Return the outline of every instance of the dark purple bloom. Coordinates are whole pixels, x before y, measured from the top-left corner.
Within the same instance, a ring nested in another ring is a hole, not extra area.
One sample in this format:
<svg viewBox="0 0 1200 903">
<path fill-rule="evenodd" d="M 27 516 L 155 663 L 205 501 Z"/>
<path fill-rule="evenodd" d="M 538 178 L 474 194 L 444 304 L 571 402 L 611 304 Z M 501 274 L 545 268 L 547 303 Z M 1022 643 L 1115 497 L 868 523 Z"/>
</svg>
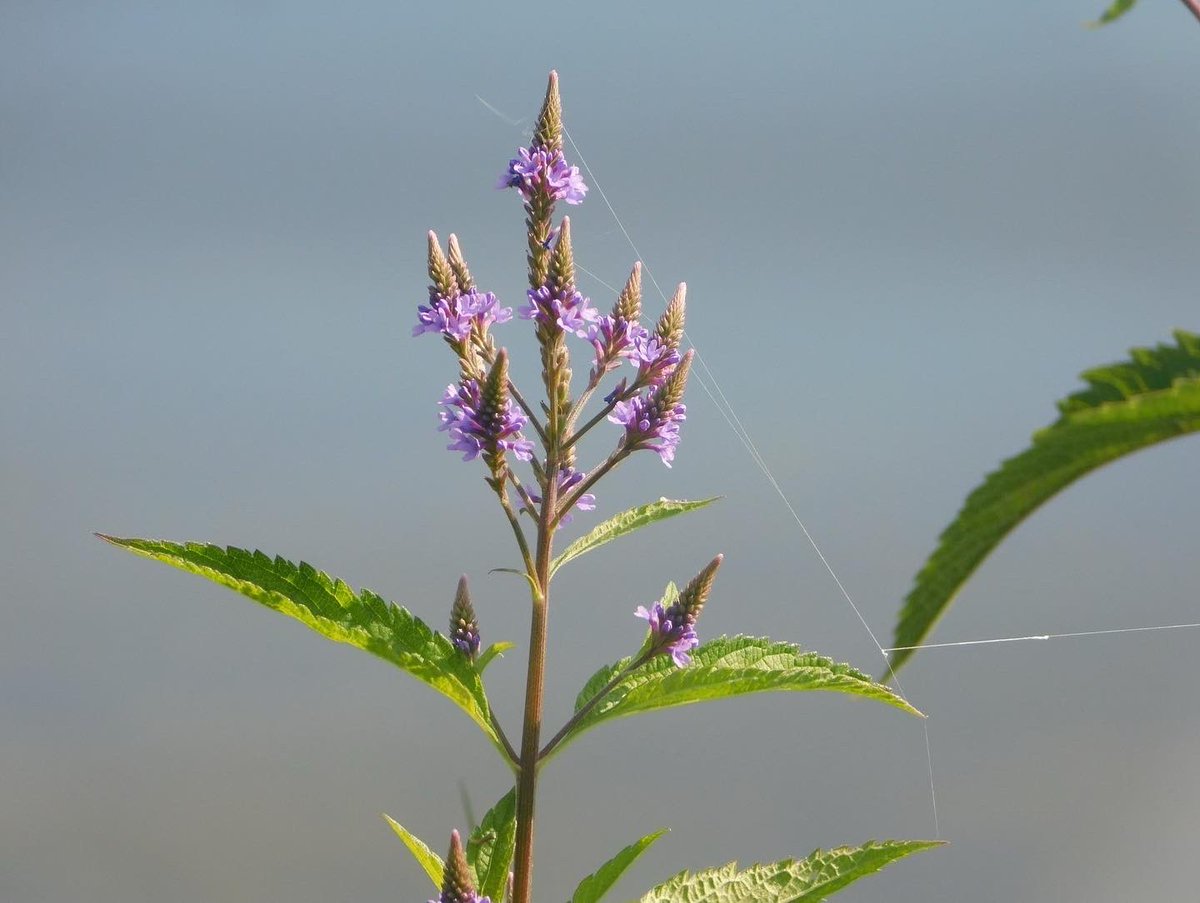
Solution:
<svg viewBox="0 0 1200 903">
<path fill-rule="evenodd" d="M 650 655 L 670 653 L 676 666 L 685 667 L 692 662 L 688 651 L 697 647 L 699 642 L 694 626 L 694 621 L 677 603 L 665 609 L 661 602 L 655 602 L 650 610 L 640 605 L 635 611 L 635 615 L 648 621 L 650 629 L 649 650 Z"/>
<path fill-rule="evenodd" d="M 662 387 L 653 389 L 645 396 L 639 395 L 625 401 L 618 401 L 608 419 L 625 427 L 624 445 L 628 450 L 649 449 L 655 451 L 667 467 L 671 466 L 679 440 L 680 422 L 686 419 L 686 407 L 683 403 L 667 404 L 662 402 L 670 400 L 661 398 L 663 391 Z"/>
<path fill-rule="evenodd" d="M 598 319 L 589 327 L 588 338 L 596 352 L 591 372 L 592 381 L 597 381 L 602 374 L 617 368 L 622 358 L 632 358 L 638 360 L 637 353 L 638 343 L 645 340 L 648 335 L 647 330 L 638 323 L 629 321 L 623 317 L 608 315 Z"/>
<path fill-rule="evenodd" d="M 671 373 L 681 359 L 678 351 L 659 336 L 643 329 L 641 334 L 635 342 L 631 358 L 638 368 L 638 385 L 660 386 Z"/>
<path fill-rule="evenodd" d="M 525 319 L 531 319 L 546 325 L 555 325 L 564 331 L 573 333 L 582 338 L 587 338 L 589 324 L 596 320 L 600 314 L 590 306 L 590 300 L 572 287 L 560 292 L 556 291 L 551 286 L 545 285 L 539 288 L 527 290 L 528 304 L 519 309 L 520 316 Z"/>
<path fill-rule="evenodd" d="M 511 160 L 497 182 L 497 188 L 517 188 L 525 201 L 529 202 L 535 190 L 542 189 L 552 200 L 563 200 L 567 203 L 575 205 L 581 204 L 588 189 L 577 166 L 568 165 L 561 150 L 550 151 L 544 148 L 529 148 L 523 147 L 518 149 L 518 156 Z"/>
<path fill-rule="evenodd" d="M 429 332 L 440 332 L 448 338 L 461 342 L 469 337 L 473 325 L 477 324 L 483 333 L 490 325 L 506 322 L 512 318 L 512 308 L 501 308 L 494 293 L 471 290 L 449 299 L 440 295 L 432 296 L 429 304 L 418 306 L 418 323 L 413 329 L 412 335 L 417 336 Z"/>
<path fill-rule="evenodd" d="M 446 408 L 440 415 L 441 423 L 440 430 L 449 431 L 452 441 L 447 449 L 464 452 L 463 461 L 472 460 L 482 453 L 511 451 L 518 460 L 528 461 L 532 459 L 534 447 L 532 442 L 524 438 L 519 431 L 526 425 L 526 419 L 509 399 L 505 399 L 503 405 L 494 411 L 484 404 L 479 384 L 476 380 L 469 380 L 456 386 L 450 385 L 440 403 Z"/>
</svg>

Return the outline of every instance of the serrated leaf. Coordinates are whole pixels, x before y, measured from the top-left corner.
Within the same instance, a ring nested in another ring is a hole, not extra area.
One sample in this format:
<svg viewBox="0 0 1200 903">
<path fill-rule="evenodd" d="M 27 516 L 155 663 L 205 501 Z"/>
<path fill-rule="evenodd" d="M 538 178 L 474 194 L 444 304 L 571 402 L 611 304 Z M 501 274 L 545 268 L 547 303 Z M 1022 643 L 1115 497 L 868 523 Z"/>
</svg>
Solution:
<svg viewBox="0 0 1200 903">
<path fill-rule="evenodd" d="M 270 609 L 285 614 L 331 640 L 350 645 L 388 661 L 452 700 L 474 720 L 503 755 L 503 750 L 491 724 L 490 710 L 479 673 L 450 642 L 402 607 L 388 602 L 369 590 L 357 591 L 302 562 L 298 565 L 278 557 L 273 559 L 261 552 L 199 543 L 184 544 L 153 540 L 119 538 L 100 535 L 102 539 L 135 553 L 203 577 L 236 591 Z"/>
<path fill-rule="evenodd" d="M 1138 0 L 1114 0 L 1093 24 L 1097 26 L 1108 24 L 1120 18 L 1133 8 Z"/>
<path fill-rule="evenodd" d="M 785 860 L 768 864 L 757 864 L 739 872 L 735 863 L 696 873 L 682 872 L 643 896 L 639 903 L 818 903 L 856 881 L 874 873 L 902 858 L 941 845 L 935 841 L 882 841 L 869 843 L 857 848 L 840 848 L 827 851 L 817 850 L 804 860 Z"/>
<path fill-rule="evenodd" d="M 468 863 L 475 874 L 479 894 L 497 902 L 502 899 L 505 891 L 515 849 L 516 831 L 516 796 L 514 787 L 487 812 L 469 839 L 465 850 Z"/>
<path fill-rule="evenodd" d="M 584 536 L 569 544 L 552 563 L 550 572 L 551 576 L 565 564 L 603 545 L 651 524 L 706 507 L 720 497 L 692 501 L 661 499 L 657 501 L 629 509 L 601 523 Z"/>
<path fill-rule="evenodd" d="M 482 674 L 485 669 L 495 658 L 502 657 L 503 653 L 515 648 L 515 643 L 507 641 L 501 641 L 490 645 L 480 654 L 475 663 L 476 671 Z"/>
<path fill-rule="evenodd" d="M 660 655 L 631 672 L 586 714 L 557 748 L 556 752 L 583 732 L 607 720 L 655 710 L 753 693 L 773 691 L 834 691 L 879 701 L 915 715 L 921 714 L 891 688 L 875 682 L 863 672 L 814 653 L 804 652 L 795 645 L 746 636 L 717 638 L 691 651 L 692 663 L 683 669 L 676 666 L 670 656 Z M 579 712 L 618 674 L 631 662 L 628 658 L 599 670 L 585 685 L 576 700 L 575 711 Z"/>
<path fill-rule="evenodd" d="M 998 544 L 1032 512 L 1075 481 L 1106 464 L 1149 446 L 1200 430 L 1200 336 L 1176 330 L 1177 344 L 1133 350 L 1129 361 L 1087 371 L 1081 376 L 1090 386 L 1059 402 L 1060 418 L 1054 424 L 1034 434 L 1031 447 L 1005 462 L 970 493 L 954 521 L 941 534 L 938 545 L 919 572 L 901 610 L 892 647 L 917 647 L 948 608 L 963 585 Z M 892 654 L 891 669 L 898 669 L 916 650 L 902 649 Z"/>
<path fill-rule="evenodd" d="M 429 877 L 436 889 L 440 890 L 443 882 L 444 874 L 444 863 L 440 856 L 434 852 L 422 841 L 385 813 L 384 818 L 392 829 L 400 838 L 418 863 Z"/>
<path fill-rule="evenodd" d="M 645 850 L 669 830 L 664 828 L 645 836 L 623 849 L 593 873 L 582 880 L 576 889 L 571 899 L 571 903 L 597 903 L 619 878 Z"/>
</svg>

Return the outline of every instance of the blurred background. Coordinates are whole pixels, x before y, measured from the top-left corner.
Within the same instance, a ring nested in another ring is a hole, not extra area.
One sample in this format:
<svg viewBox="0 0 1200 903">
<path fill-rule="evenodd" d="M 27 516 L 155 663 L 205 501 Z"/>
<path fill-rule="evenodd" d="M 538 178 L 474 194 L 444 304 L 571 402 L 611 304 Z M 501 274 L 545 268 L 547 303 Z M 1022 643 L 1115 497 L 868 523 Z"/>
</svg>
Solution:
<svg viewBox="0 0 1200 903">
<path fill-rule="evenodd" d="M 1200 324 L 1199 29 L 1178 3 L 1146 2 L 1113 28 L 1087 31 L 1101 0 L 1030 4 L 560 4 L 551 9 L 490 4 L 40 3 L 9 0 L 0 9 L 0 270 L 2 274 L 0 497 L 0 899 L 8 903 L 428 899 L 432 888 L 378 815 L 387 811 L 440 849 L 464 819 L 457 781 L 480 814 L 506 789 L 507 772 L 465 717 L 411 679 L 210 584 L 103 546 L 90 531 L 226 542 L 302 559 L 400 602 L 440 628 L 461 571 L 470 574 L 486 639 L 527 638 L 523 585 L 487 569 L 515 561 L 509 533 L 474 466 L 445 451 L 434 404 L 457 369 L 440 341 L 408 337 L 425 290 L 425 230 L 457 231 L 478 281 L 515 307 L 524 292 L 520 201 L 492 187 L 540 104 L 548 68 L 561 71 L 568 128 L 595 174 L 587 204 L 572 210 L 578 261 L 606 283 L 620 284 L 635 256 L 598 192 L 603 187 L 658 283 L 689 282 L 689 332 L 780 483 L 884 644 L 911 578 L 970 488 L 1046 423 L 1081 371 Z M 928 714 L 941 835 L 951 846 L 900 864 L 844 894 L 856 901 L 1191 899 L 1200 815 L 1200 704 L 1192 690 L 1200 631 L 1179 631 L 923 652 L 902 675 L 909 697 Z M 808 854 L 814 847 L 935 834 L 922 723 L 881 706 L 819 693 L 751 698 L 614 723 L 589 735 L 546 771 L 540 799 L 537 896 L 557 900 L 622 845 L 662 825 L 674 829 L 620 884 L 613 899 L 631 898 L 680 869 Z M 599 509 L 571 532 L 647 498 L 725 495 L 720 505 L 607 548 L 563 572 L 553 613 L 547 724 L 561 723 L 585 678 L 641 641 L 633 609 L 723 550 L 727 557 L 702 633 L 769 633 L 879 673 L 879 652 L 714 404 L 695 386 L 675 468 L 642 454 L 599 490 Z M 981 568 L 932 639 L 946 641 L 1196 621 L 1196 440 L 1183 439 L 1105 468 L 1041 510 Z M 488 671 L 492 700 L 516 734 L 524 648 Z M 533 386 L 532 335 L 519 321 L 500 331 Z M 613 295 L 588 275 L 580 285 L 604 308 Z M 604 455 L 614 426 L 583 457 Z"/>
</svg>

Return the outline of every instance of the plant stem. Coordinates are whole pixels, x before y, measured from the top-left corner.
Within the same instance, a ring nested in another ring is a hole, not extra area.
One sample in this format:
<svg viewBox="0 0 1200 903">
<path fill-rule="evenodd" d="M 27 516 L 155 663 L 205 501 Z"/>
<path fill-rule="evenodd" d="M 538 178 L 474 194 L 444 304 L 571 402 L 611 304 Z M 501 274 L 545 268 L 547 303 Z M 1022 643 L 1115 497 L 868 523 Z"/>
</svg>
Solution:
<svg viewBox="0 0 1200 903">
<path fill-rule="evenodd" d="M 519 756 L 511 744 L 494 712 L 490 713 L 491 726 L 496 733 L 514 769 L 518 771 L 520 764 Z"/>
<path fill-rule="evenodd" d="M 532 573 L 534 569 L 534 563 L 529 550 L 524 532 L 509 499 L 506 487 L 502 483 L 496 490 L 503 509 L 509 521 L 524 561 L 528 573 Z"/>
<path fill-rule="evenodd" d="M 1195 17 L 1200 22 L 1200 0 L 1180 0 L 1183 4 Z"/>
<path fill-rule="evenodd" d="M 536 560 L 533 575 L 532 610 L 524 717 L 517 786 L 516 840 L 512 903 L 530 903 L 532 886 L 534 818 L 541 722 L 542 717 L 552 543 L 556 520 L 558 486 L 556 480 L 548 479 L 544 487 L 538 527 Z M 546 460 L 546 473 L 556 473 L 558 464 L 558 450 L 551 441 Z M 554 435 L 553 415 L 550 434 Z"/>
</svg>

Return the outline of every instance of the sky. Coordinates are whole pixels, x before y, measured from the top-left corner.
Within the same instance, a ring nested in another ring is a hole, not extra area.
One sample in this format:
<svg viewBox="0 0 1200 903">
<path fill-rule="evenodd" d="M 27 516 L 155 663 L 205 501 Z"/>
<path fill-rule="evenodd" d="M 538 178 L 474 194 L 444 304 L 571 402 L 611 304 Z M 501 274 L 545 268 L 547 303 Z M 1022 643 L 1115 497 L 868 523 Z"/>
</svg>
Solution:
<svg viewBox="0 0 1200 903">
<path fill-rule="evenodd" d="M 445 451 L 435 403 L 457 368 L 437 340 L 408 336 L 425 293 L 425 231 L 457 232 L 478 281 L 515 307 L 524 289 L 523 231 L 517 198 L 492 186 L 536 112 L 550 67 L 560 71 L 572 158 L 590 169 L 588 202 L 571 212 L 581 288 L 605 308 L 635 258 L 647 267 L 647 311 L 686 279 L 689 335 L 789 501 L 884 646 L 912 577 L 971 487 L 1049 421 L 1081 371 L 1199 325 L 1199 29 L 1178 3 L 1144 3 L 1115 27 L 1087 30 L 1098 4 L 570 4 L 545 12 L 487 4 L 7 3 L 0 7 L 0 305 L 0 413 L 0 898 L 7 903 L 429 899 L 432 888 L 379 816 L 386 811 L 439 849 L 450 831 L 506 792 L 507 771 L 466 718 L 413 680 L 210 584 L 104 547 L 91 531 L 230 543 L 306 561 L 443 623 L 460 573 L 471 576 L 485 636 L 521 644 L 489 670 L 489 693 L 511 735 L 518 732 L 528 610 L 520 583 L 488 569 L 515 563 L 510 534 L 475 465 Z M 833 694 L 759 696 L 616 722 L 587 736 L 546 769 L 540 794 L 537 896 L 568 898 L 576 882 L 627 843 L 662 826 L 673 829 L 613 891 L 628 900 L 681 869 L 776 859 L 881 837 L 946 839 L 950 846 L 896 865 L 838 898 L 855 901 L 1189 899 L 1200 814 L 1200 707 L 1192 690 L 1200 631 L 1173 631 L 924 651 L 903 672 L 904 690 L 929 721 Z M 649 498 L 724 496 L 720 504 L 583 559 L 556 583 L 545 720 L 560 723 L 590 673 L 633 650 L 643 635 L 631 612 L 720 552 L 727 556 L 700 633 L 771 635 L 878 673 L 880 653 L 802 531 L 698 381 L 673 469 L 644 454 L 599 486 L 599 507 L 573 530 Z M 947 641 L 1195 622 L 1196 440 L 1182 439 L 1123 460 L 1076 484 L 1021 526 L 972 579 L 931 639 Z M 500 331 L 522 384 L 537 385 L 536 353 L 527 327 L 516 321 Z M 586 451 L 598 461 L 615 427 Z"/>
</svg>

